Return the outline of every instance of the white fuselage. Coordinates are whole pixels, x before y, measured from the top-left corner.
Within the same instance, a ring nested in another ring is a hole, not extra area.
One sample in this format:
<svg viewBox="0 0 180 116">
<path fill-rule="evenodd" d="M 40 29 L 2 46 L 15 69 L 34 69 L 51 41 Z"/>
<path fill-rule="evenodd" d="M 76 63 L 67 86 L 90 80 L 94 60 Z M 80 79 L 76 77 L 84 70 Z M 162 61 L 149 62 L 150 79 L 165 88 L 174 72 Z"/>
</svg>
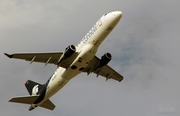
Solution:
<svg viewBox="0 0 180 116">
<path fill-rule="evenodd" d="M 80 73 L 82 72 L 82 71 L 94 57 L 97 51 L 99 46 L 112 30 L 116 25 L 119 21 L 122 15 L 123 14 L 119 11 L 114 11 L 116 12 L 111 12 L 106 14 L 101 17 L 91 29 L 80 42 L 76 47 L 78 54 L 78 55 L 69 67 L 69 68 L 66 69 L 61 67 L 58 67 L 49 81 L 49 83 L 47 87 L 46 94 L 44 98 L 40 103 L 36 104 L 33 104 L 31 105 L 35 107 L 41 105 L 42 103 L 48 99 L 57 92 L 65 85 L 74 77 Z"/>
</svg>

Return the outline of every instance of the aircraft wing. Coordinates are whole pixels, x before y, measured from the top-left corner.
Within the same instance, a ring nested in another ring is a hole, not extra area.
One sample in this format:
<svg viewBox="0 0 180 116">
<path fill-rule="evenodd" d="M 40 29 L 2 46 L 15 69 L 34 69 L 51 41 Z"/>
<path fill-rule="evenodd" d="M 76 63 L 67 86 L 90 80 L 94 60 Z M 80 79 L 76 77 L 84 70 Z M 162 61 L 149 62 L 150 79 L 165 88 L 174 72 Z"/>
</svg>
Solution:
<svg viewBox="0 0 180 116">
<path fill-rule="evenodd" d="M 104 77 L 107 79 L 105 80 L 112 79 L 116 80 L 120 82 L 122 81 L 124 77 L 109 66 L 107 65 L 104 66 L 100 68 L 97 68 L 100 62 L 100 59 L 99 58 L 95 56 L 91 61 L 87 67 L 83 70 L 83 72 L 87 72 L 89 74 L 92 72 L 98 75 L 96 76 L 100 76 L 99 75 Z"/>
<path fill-rule="evenodd" d="M 30 61 L 30 65 L 33 62 L 45 63 L 45 65 L 50 64 L 54 64 L 60 66 L 64 68 L 68 68 L 69 66 L 72 62 L 74 57 L 71 57 L 66 59 L 61 62 L 59 62 L 60 59 L 63 54 L 63 52 L 54 52 L 50 53 L 24 53 L 10 54 L 4 53 L 7 57 L 12 58 L 19 59 L 23 60 Z M 76 53 L 75 54 L 76 56 Z"/>
</svg>

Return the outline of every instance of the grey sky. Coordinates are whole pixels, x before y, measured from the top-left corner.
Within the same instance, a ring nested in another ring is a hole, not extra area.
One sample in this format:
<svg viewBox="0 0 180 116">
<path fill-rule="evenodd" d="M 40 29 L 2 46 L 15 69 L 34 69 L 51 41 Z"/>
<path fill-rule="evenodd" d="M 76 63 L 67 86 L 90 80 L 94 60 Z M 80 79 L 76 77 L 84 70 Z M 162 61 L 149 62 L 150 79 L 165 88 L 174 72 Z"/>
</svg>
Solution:
<svg viewBox="0 0 180 116">
<path fill-rule="evenodd" d="M 100 116 L 163 116 L 180 116 L 180 94 L 179 90 L 180 86 L 180 57 L 179 53 L 180 47 L 180 32 L 180 17 L 179 13 L 180 9 L 180 0 L 126 0 L 110 0 L 106 1 L 102 0 L 93 0 L 89 1 L 79 0 L 74 1 L 72 0 L 30 0 L 0 0 L 0 75 L 1 79 L 0 84 L 0 98 L 1 102 L 0 107 L 0 115 L 13 116 L 23 116 L 42 115 L 46 116 L 50 115 L 54 116 L 58 115 L 69 116 L 93 116 L 91 115 Z M 115 11 L 116 10 L 122 11 L 123 15 L 118 25 L 102 44 L 96 56 L 101 57 L 104 53 L 109 52 L 112 54 L 113 58 L 109 65 L 122 74 L 125 78 L 121 83 L 111 80 L 106 82 L 104 78 L 100 77 L 96 78 L 94 74 L 87 76 L 87 74 L 81 74 L 69 82 L 64 88 L 51 98 L 51 101 L 56 104 L 56 108 L 53 112 L 39 107 L 31 112 L 28 111 L 29 106 L 27 105 L 9 103 L 8 100 L 14 96 L 19 96 L 28 95 L 24 83 L 28 78 L 43 84 L 48 79 L 56 68 L 54 65 L 47 65 L 45 68 L 44 64 L 36 63 L 29 65 L 29 62 L 18 60 L 9 59 L 2 54 L 5 52 L 9 53 L 24 52 L 33 52 L 62 51 L 70 44 L 76 45 L 102 15 L 107 12 Z"/>
</svg>

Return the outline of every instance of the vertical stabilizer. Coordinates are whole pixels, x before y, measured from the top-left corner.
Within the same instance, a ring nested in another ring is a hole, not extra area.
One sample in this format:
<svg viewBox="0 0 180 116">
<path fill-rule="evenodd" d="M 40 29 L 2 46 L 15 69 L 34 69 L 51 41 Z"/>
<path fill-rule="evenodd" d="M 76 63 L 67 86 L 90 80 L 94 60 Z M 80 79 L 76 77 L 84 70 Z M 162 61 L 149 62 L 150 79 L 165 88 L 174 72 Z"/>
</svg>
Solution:
<svg viewBox="0 0 180 116">
<path fill-rule="evenodd" d="M 30 80 L 27 80 L 25 84 L 24 84 L 26 87 L 30 95 L 38 95 L 40 91 L 40 89 L 41 91 L 44 86 L 40 84 Z"/>
</svg>

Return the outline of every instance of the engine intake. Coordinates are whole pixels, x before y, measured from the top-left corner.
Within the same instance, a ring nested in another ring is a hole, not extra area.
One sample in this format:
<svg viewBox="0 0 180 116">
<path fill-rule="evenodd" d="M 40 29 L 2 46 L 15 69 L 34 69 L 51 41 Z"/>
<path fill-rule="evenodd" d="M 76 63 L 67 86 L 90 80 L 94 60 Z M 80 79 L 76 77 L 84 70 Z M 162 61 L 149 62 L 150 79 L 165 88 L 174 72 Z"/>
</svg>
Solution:
<svg viewBox="0 0 180 116">
<path fill-rule="evenodd" d="M 101 58 L 99 66 L 98 65 L 99 68 L 104 66 L 107 65 L 112 58 L 111 54 L 109 53 L 105 53 Z"/>
<path fill-rule="evenodd" d="M 76 47 L 74 45 L 70 45 L 65 49 L 64 56 L 66 58 L 67 58 L 71 56 L 72 54 L 76 52 Z"/>
</svg>

